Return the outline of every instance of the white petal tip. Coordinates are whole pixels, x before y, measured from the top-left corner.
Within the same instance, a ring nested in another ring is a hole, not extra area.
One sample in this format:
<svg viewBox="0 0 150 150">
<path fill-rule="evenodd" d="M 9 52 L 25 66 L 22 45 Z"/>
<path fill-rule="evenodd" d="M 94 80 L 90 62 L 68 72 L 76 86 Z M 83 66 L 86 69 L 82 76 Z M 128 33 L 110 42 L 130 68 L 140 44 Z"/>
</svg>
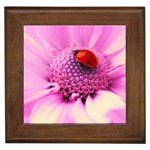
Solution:
<svg viewBox="0 0 150 150">
<path fill-rule="evenodd" d="M 77 100 L 79 98 L 79 94 L 77 93 L 73 93 L 71 96 L 71 100 Z"/>
<path fill-rule="evenodd" d="M 61 87 L 57 84 L 56 83 L 52 83 L 50 86 L 50 93 L 53 94 L 58 92 L 60 88 Z"/>
</svg>

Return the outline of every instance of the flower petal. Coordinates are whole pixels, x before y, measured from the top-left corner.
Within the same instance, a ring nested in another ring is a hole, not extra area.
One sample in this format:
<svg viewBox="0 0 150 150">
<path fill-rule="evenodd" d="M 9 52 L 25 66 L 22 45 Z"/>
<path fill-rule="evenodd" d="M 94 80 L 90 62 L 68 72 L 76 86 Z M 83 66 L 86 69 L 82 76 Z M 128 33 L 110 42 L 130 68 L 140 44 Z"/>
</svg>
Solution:
<svg viewBox="0 0 150 150">
<path fill-rule="evenodd" d="M 70 42 L 69 31 L 68 26 L 58 25 L 52 25 L 50 26 L 37 26 L 37 28 L 39 36 L 41 36 L 45 41 L 44 40 L 45 44 L 46 46 L 47 44 L 47 48 L 49 46 L 59 50 L 60 51 L 61 51 L 65 48 L 70 46 Z"/>
<path fill-rule="evenodd" d="M 33 37 L 27 32 L 28 30 L 27 26 L 24 30 L 24 59 L 28 59 L 34 61 L 40 65 L 41 65 L 45 64 L 49 62 L 49 58 L 50 58 L 47 51 L 46 51 L 43 49 L 47 46 L 42 44 L 36 39 L 36 37 L 37 33 L 35 31 L 34 35 L 35 33 L 34 37 Z M 36 28 L 37 27 L 33 28 L 33 31 L 37 30 L 36 29 Z"/>
<path fill-rule="evenodd" d="M 50 92 L 49 85 L 50 87 L 50 82 L 49 82 L 45 79 L 44 79 L 36 74 L 36 72 L 34 75 L 34 69 L 33 72 L 25 70 L 24 71 L 24 103 L 31 102 L 29 101 L 40 99 L 38 98 L 42 97 Z"/>
<path fill-rule="evenodd" d="M 111 90 L 121 96 L 121 97 L 125 102 L 126 100 L 126 78 L 124 77 L 119 77 L 121 78 L 117 78 L 113 80 L 113 83 L 111 87 Z"/>
<path fill-rule="evenodd" d="M 58 84 L 52 83 L 54 84 L 50 84 L 50 85 L 47 89 L 35 90 L 36 91 L 32 90 L 25 90 L 24 93 L 24 103 L 26 103 L 37 100 L 42 97 L 48 94 L 53 94 L 58 93 L 59 89 L 60 88 Z"/>
<path fill-rule="evenodd" d="M 55 123 L 57 121 L 58 117 L 62 116 L 61 115 L 61 111 L 62 112 L 64 108 L 63 105 L 64 107 L 62 100 L 62 96 L 58 94 L 54 94 L 52 95 L 48 95 L 42 98 L 41 99 L 34 107 L 31 114 L 30 119 L 30 123 Z"/>
<path fill-rule="evenodd" d="M 93 123 L 94 122 L 88 115 L 85 110 L 85 107 L 82 102 L 81 99 L 78 99 L 74 105 L 75 105 L 73 110 L 74 120 L 75 118 L 75 123 Z"/>
<path fill-rule="evenodd" d="M 74 102 L 70 102 L 68 103 L 64 103 L 63 106 L 63 110 L 57 120 L 57 123 L 68 123 L 66 124 L 71 123 L 75 123 L 74 114 L 73 116 L 73 111 L 72 111 L 74 106 Z"/>
<path fill-rule="evenodd" d="M 121 96 L 121 97 L 125 102 L 126 100 L 126 65 L 123 65 L 119 66 L 109 73 L 110 76 L 112 80 L 113 81 L 111 86 L 110 89 L 114 92 Z"/>
<path fill-rule="evenodd" d="M 102 32 L 101 32 L 99 37 L 94 45 L 93 44 L 93 49 L 96 49 L 98 53 L 99 52 L 102 56 L 102 54 L 109 54 L 114 52 L 118 49 L 120 49 L 120 48 L 125 46 L 125 26 L 119 25 L 107 25 L 103 26 L 99 26 L 102 28 Z"/>
<path fill-rule="evenodd" d="M 110 118 L 112 124 L 113 123 L 126 123 L 126 113 L 125 109 L 116 109 L 118 110 L 113 110 L 108 112 L 105 116 L 108 118 Z"/>
<path fill-rule="evenodd" d="M 36 104 L 38 101 L 32 101 L 28 103 L 25 103 L 24 106 L 24 116 L 23 114 L 24 118 L 24 123 L 29 123 L 29 119 L 30 119 L 31 112 L 33 108 Z"/>
<path fill-rule="evenodd" d="M 70 32 L 71 38 L 70 42 L 71 40 L 71 45 L 73 46 L 88 47 L 89 45 L 89 41 L 90 41 L 93 29 L 93 26 L 81 25 L 77 25 L 79 26 L 70 26 Z"/>
<path fill-rule="evenodd" d="M 24 94 L 24 103 L 27 103 L 33 100 L 35 100 L 45 95 L 49 92 L 48 88 L 47 90 L 43 90 L 33 91 L 25 91 Z"/>
<path fill-rule="evenodd" d="M 119 66 L 120 65 L 126 64 L 126 50 L 124 46 L 123 48 L 122 48 L 111 54 L 105 56 L 105 58 L 109 64 L 110 68 Z"/>
<path fill-rule="evenodd" d="M 118 95 L 114 94 L 113 92 L 107 91 L 99 91 L 97 96 L 93 99 L 89 96 L 87 99 L 86 104 L 86 110 L 90 117 L 94 120 L 99 123 L 109 123 L 111 122 L 111 118 L 109 118 L 105 116 L 109 111 L 119 109 L 125 109 L 125 104 Z"/>
<path fill-rule="evenodd" d="M 42 49 L 41 45 L 34 39 L 27 34 L 25 29 L 24 38 L 24 88 L 28 90 L 34 89 L 33 90 L 37 89 L 46 88 L 48 85 L 48 72 L 46 70 L 46 65 L 48 62 L 46 55 L 46 54 Z"/>
<path fill-rule="evenodd" d="M 74 119 L 72 111 L 73 109 L 73 102 L 69 103 L 63 102 L 62 99 L 61 95 L 55 94 L 56 95 L 52 95 L 46 96 L 39 101 L 34 108 L 31 114 L 30 118 L 30 122 L 33 123 L 74 123 Z"/>
<path fill-rule="evenodd" d="M 44 77 L 40 77 L 42 76 L 40 72 L 39 74 L 41 75 L 36 74 L 33 69 L 33 72 L 25 69 L 24 72 L 24 89 L 27 90 L 36 90 L 43 89 L 47 88 L 50 84 L 48 81 L 48 78 L 47 81 L 45 76 L 45 80 Z"/>
<path fill-rule="evenodd" d="M 89 46 L 88 44 L 89 48 L 92 48 L 90 49 L 94 50 L 93 47 L 94 43 L 95 45 L 98 39 L 99 39 L 101 35 L 103 30 L 102 31 L 103 27 L 104 26 L 92 26 L 93 29 L 92 30 L 91 37 L 89 41 Z"/>
</svg>

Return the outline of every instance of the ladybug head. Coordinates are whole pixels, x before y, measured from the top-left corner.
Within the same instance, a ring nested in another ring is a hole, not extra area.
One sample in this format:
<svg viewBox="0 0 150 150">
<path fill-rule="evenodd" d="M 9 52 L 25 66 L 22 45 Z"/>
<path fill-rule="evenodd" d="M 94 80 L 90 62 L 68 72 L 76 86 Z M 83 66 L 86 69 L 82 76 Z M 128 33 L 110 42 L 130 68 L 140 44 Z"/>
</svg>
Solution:
<svg viewBox="0 0 150 150">
<path fill-rule="evenodd" d="M 81 50 L 74 50 L 73 52 L 74 56 Z"/>
</svg>

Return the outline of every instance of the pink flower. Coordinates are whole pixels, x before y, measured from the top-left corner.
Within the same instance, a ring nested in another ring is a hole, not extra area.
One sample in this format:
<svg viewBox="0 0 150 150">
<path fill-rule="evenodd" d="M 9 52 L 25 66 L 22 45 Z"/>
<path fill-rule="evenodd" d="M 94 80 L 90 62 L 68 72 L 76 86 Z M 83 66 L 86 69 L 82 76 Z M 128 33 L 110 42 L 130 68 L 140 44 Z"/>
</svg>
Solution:
<svg viewBox="0 0 150 150">
<path fill-rule="evenodd" d="M 24 29 L 24 123 L 126 123 L 126 61 L 125 57 L 126 49 L 126 43 L 125 26 L 119 25 L 108 25 L 104 26 L 100 25 L 79 25 L 75 26 L 71 25 L 58 26 L 52 25 L 54 26 L 25 26 Z M 96 56 L 98 60 L 98 65 L 94 68 L 87 67 L 83 64 L 78 62 L 75 57 L 79 50 L 83 50 L 84 49 L 92 51 Z"/>
</svg>

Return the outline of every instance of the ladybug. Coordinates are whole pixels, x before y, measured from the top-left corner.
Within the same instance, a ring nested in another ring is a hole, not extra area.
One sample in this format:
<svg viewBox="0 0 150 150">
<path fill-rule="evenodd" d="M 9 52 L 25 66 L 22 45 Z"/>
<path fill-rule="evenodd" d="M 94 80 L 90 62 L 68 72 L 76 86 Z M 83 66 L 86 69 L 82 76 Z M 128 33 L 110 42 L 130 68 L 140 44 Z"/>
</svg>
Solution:
<svg viewBox="0 0 150 150">
<path fill-rule="evenodd" d="M 76 54 L 75 56 L 76 60 L 77 61 L 83 65 L 90 68 L 95 68 L 97 66 L 98 60 L 96 56 L 93 52 L 89 50 L 83 49 L 84 50 L 79 50 Z"/>
</svg>

